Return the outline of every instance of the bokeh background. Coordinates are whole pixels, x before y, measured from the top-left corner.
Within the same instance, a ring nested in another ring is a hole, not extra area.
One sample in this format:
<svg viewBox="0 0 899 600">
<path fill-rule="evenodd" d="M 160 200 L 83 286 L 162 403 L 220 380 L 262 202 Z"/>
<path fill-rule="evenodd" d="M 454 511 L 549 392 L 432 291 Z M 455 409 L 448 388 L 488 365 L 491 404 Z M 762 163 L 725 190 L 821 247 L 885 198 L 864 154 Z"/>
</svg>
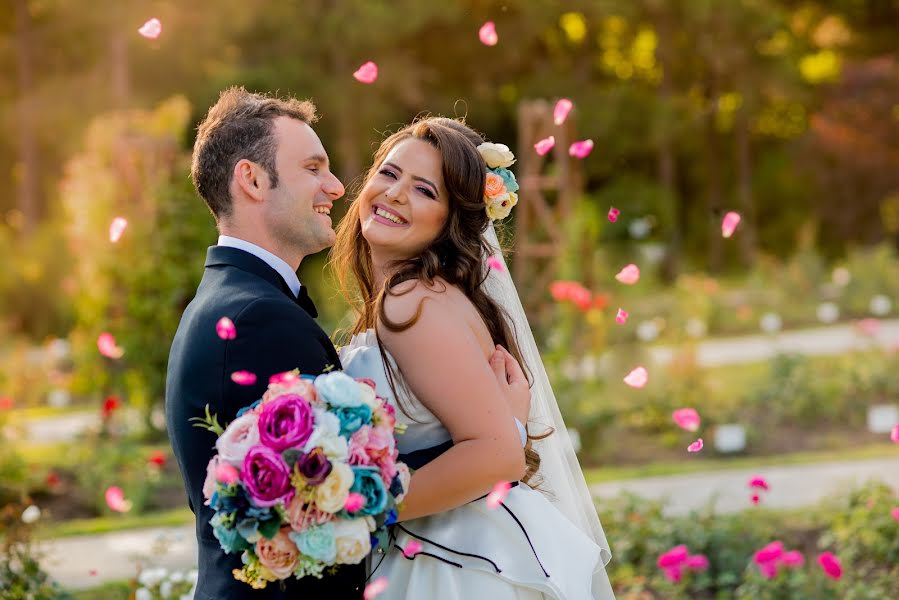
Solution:
<svg viewBox="0 0 899 600">
<path fill-rule="evenodd" d="M 523 199 L 503 228 L 511 265 L 612 545 L 611 577 L 621 598 L 899 598 L 899 453 L 889 434 L 899 421 L 899 77 L 896 0 L 654 0 L 516 1 L 220 0 L 166 1 L 6 0 L 0 8 L 0 421 L 0 595 L 4 598 L 180 598 L 191 586 L 157 565 L 190 569 L 190 515 L 166 438 L 162 410 L 165 367 L 171 336 L 198 283 L 206 247 L 216 242 L 213 220 L 189 182 L 188 167 L 196 123 L 228 85 L 314 100 L 323 116 L 316 128 L 349 195 L 384 135 L 424 113 L 458 116 L 516 152 Z M 300 277 L 313 291 L 327 332 L 347 326 L 349 317 L 322 254 L 303 261 Z M 709 560 L 675 576 L 656 566 L 659 555 L 681 543 Z M 755 552 L 777 539 L 806 557 L 802 566 L 779 560 L 774 576 Z M 695 407 L 703 418 L 699 432 L 684 431 L 671 420 L 672 410 Z M 118 360 L 101 355 L 96 341 L 107 332 L 125 352 Z M 352 73 L 369 59 L 380 66 L 377 81 L 363 85 Z M 621 381 L 637 365 L 648 368 L 649 384 L 636 390 Z M 563 126 L 551 123 L 553 104 L 569 98 L 575 107 Z M 568 143 L 591 138 L 595 149 L 583 160 L 568 156 Z M 639 283 L 623 286 L 614 276 L 631 262 L 642 269 Z M 131 508 L 115 512 L 106 498 L 110 486 L 120 487 Z M 721 220 L 731 210 L 743 217 L 732 238 L 722 237 Z M 157 40 L 139 36 L 138 28 L 152 16 L 163 24 Z M 817 556 L 831 551 L 843 565 L 839 576 L 820 567 Z M 532 146 L 548 134 L 557 137 L 556 150 L 540 159 Z M 486 21 L 495 22 L 498 44 L 481 44 L 477 32 Z M 110 242 L 109 225 L 119 216 L 129 222 L 119 241 Z M 763 475 L 770 489 L 747 486 L 753 474 Z M 685 451 L 698 436 L 706 442 L 701 453 Z M 619 307 L 629 312 L 627 324 L 615 323 Z"/>
</svg>

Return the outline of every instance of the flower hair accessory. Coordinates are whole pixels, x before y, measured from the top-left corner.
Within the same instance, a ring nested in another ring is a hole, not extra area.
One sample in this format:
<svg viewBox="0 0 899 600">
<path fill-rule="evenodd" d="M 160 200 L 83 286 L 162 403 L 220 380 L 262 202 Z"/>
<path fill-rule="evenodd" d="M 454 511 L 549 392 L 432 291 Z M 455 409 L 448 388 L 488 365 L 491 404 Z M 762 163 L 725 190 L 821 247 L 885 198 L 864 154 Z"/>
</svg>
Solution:
<svg viewBox="0 0 899 600">
<path fill-rule="evenodd" d="M 479 145 L 477 149 L 484 159 L 488 167 L 487 172 L 484 200 L 488 217 L 492 221 L 500 220 L 506 218 L 518 201 L 517 192 L 519 187 L 513 173 L 507 169 L 515 162 L 514 155 L 506 145 L 486 142 Z"/>
</svg>

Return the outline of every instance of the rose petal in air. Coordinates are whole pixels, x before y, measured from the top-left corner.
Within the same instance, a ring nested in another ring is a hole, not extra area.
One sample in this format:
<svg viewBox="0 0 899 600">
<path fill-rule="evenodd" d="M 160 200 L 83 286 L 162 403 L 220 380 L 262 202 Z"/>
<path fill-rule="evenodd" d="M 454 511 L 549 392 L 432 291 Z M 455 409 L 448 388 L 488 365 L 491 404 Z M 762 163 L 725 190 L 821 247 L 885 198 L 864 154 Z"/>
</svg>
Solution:
<svg viewBox="0 0 899 600">
<path fill-rule="evenodd" d="M 724 238 L 730 238 L 741 221 L 741 216 L 735 212 L 728 212 L 723 219 L 721 229 L 722 227 L 722 234 Z"/>
<path fill-rule="evenodd" d="M 648 381 L 648 372 L 644 367 L 640 366 L 632 370 L 624 379 L 624 383 L 631 387 L 639 389 L 644 387 Z"/>
<path fill-rule="evenodd" d="M 379 72 L 377 64 L 372 61 L 368 61 L 361 66 L 354 72 L 353 77 L 361 83 L 370 84 L 375 82 L 378 76 Z"/>
<path fill-rule="evenodd" d="M 98 572 L 97 569 L 89 569 L 88 574 L 88 575 L 92 577 L 97 576 Z"/>
<path fill-rule="evenodd" d="M 232 340 L 236 338 L 236 328 L 233 322 L 227 317 L 223 317 L 216 323 L 216 331 L 219 337 L 224 340 Z"/>
<path fill-rule="evenodd" d="M 252 385 L 257 381 L 257 377 L 254 373 L 247 371 L 237 371 L 231 374 L 231 380 L 240 385 L 246 385 L 244 386 Z"/>
<path fill-rule="evenodd" d="M 138 31 L 140 35 L 148 39 L 155 40 L 160 36 L 162 28 L 161 23 L 158 18 L 151 18 L 140 27 Z"/>
<path fill-rule="evenodd" d="M 403 549 L 403 553 L 407 558 L 411 558 L 421 551 L 423 545 L 415 539 L 409 541 Z"/>
<path fill-rule="evenodd" d="M 498 35 L 495 28 L 495 23 L 491 21 L 488 21 L 481 26 L 479 30 L 479 38 L 482 43 L 487 46 L 495 46 L 498 42 Z"/>
<path fill-rule="evenodd" d="M 555 144 L 555 139 L 553 135 L 548 137 L 540 140 L 534 146 L 535 150 L 539 156 L 544 156 L 553 148 Z"/>
<path fill-rule="evenodd" d="M 109 486 L 105 493 L 105 500 L 110 509 L 117 512 L 127 512 L 131 509 L 132 503 L 124 498 L 124 494 L 121 488 L 117 486 Z"/>
<path fill-rule="evenodd" d="M 366 502 L 365 496 L 355 492 L 350 492 L 347 497 L 344 507 L 347 511 L 351 513 L 359 511 L 365 506 Z"/>
<path fill-rule="evenodd" d="M 108 358 L 119 359 L 124 355 L 124 349 L 117 346 L 114 336 L 111 333 L 103 332 L 98 337 L 97 343 L 100 354 Z"/>
<path fill-rule="evenodd" d="M 694 432 L 698 430 L 701 423 L 701 418 L 698 412 L 693 408 L 683 408 L 675 410 L 672 414 L 672 418 L 677 425 L 683 429 L 692 432 Z"/>
<path fill-rule="evenodd" d="M 761 489 L 765 491 L 769 491 L 769 485 L 765 478 L 761 476 L 755 476 L 749 480 L 748 484 L 750 488 L 756 488 Z"/>
<path fill-rule="evenodd" d="M 382 576 L 374 580 L 366 586 L 363 595 L 364 600 L 372 600 L 385 591 L 388 586 L 388 582 L 387 578 Z"/>
<path fill-rule="evenodd" d="M 502 503 L 511 488 L 511 484 L 506 481 L 500 481 L 495 484 L 492 491 L 487 495 L 486 504 L 489 509 L 495 509 Z"/>
<path fill-rule="evenodd" d="M 127 226 L 128 222 L 125 218 L 119 217 L 115 217 L 110 225 L 109 232 L 109 236 L 110 242 L 114 243 L 118 242 Z"/>
<path fill-rule="evenodd" d="M 752 494 L 750 498 L 750 500 L 753 505 L 757 505 L 761 503 L 761 498 L 759 494 Z"/>
<path fill-rule="evenodd" d="M 555 125 L 561 125 L 564 123 L 573 107 L 573 103 L 568 99 L 564 98 L 557 101 L 554 108 L 553 117 Z"/>
<path fill-rule="evenodd" d="M 698 438 L 697 440 L 688 446 L 688 452 L 693 453 L 699 452 L 704 448 L 704 443 L 702 438 Z"/>
<path fill-rule="evenodd" d="M 615 319 L 617 324 L 623 325 L 626 323 L 629 315 L 629 313 L 620 308 L 619 308 Z"/>
<path fill-rule="evenodd" d="M 629 264 L 620 271 L 615 277 L 615 279 L 624 284 L 628 285 L 632 285 L 638 282 L 640 277 L 640 270 L 635 264 Z"/>
<path fill-rule="evenodd" d="M 498 271 L 504 271 L 504 267 L 503 263 L 497 256 L 492 256 L 487 259 L 487 264 L 489 268 Z"/>
<path fill-rule="evenodd" d="M 610 207 L 608 214 L 608 220 L 613 223 L 617 222 L 618 218 L 620 215 L 620 210 L 614 207 Z"/>
<path fill-rule="evenodd" d="M 273 375 L 269 379 L 269 384 L 272 385 L 276 384 L 281 385 L 289 385 L 300 380 L 301 378 L 296 371 L 289 371 Z"/>
<path fill-rule="evenodd" d="M 587 140 L 579 141 L 572 144 L 569 148 L 569 155 L 577 158 L 582 159 L 589 155 L 593 148 L 594 144 L 592 140 L 588 139 Z"/>
</svg>

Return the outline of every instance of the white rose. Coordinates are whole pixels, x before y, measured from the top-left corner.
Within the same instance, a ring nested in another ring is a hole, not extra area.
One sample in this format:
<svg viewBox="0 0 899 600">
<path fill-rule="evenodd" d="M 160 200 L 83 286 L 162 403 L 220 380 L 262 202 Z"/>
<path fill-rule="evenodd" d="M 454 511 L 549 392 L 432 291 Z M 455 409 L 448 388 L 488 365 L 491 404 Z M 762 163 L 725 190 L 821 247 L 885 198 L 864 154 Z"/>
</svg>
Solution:
<svg viewBox="0 0 899 600">
<path fill-rule="evenodd" d="M 333 522 L 337 551 L 336 563 L 341 564 L 358 564 L 371 552 L 370 536 L 367 523 L 364 519 L 347 520 L 339 519 Z"/>
<path fill-rule="evenodd" d="M 242 467 L 244 459 L 250 448 L 259 443 L 258 414 L 248 412 L 231 422 L 216 442 L 216 448 L 221 459 L 238 468 Z"/>
<path fill-rule="evenodd" d="M 331 472 L 322 484 L 315 488 L 315 504 L 321 510 L 331 513 L 335 513 L 342 509 L 354 480 L 354 475 L 351 468 L 344 463 L 335 462 Z"/>
<path fill-rule="evenodd" d="M 517 203 L 517 195 L 511 192 L 507 192 L 489 200 L 486 208 L 488 216 L 491 220 L 499 220 L 503 219 L 509 215 L 513 206 Z"/>
<path fill-rule="evenodd" d="M 514 155 L 506 145 L 486 142 L 479 145 L 477 148 L 487 164 L 491 168 L 507 168 L 512 165 L 515 161 Z"/>
<path fill-rule="evenodd" d="M 374 411 L 380 403 L 377 397 L 375 389 L 364 383 L 360 383 L 361 397 L 362 403 L 366 405 Z"/>
</svg>

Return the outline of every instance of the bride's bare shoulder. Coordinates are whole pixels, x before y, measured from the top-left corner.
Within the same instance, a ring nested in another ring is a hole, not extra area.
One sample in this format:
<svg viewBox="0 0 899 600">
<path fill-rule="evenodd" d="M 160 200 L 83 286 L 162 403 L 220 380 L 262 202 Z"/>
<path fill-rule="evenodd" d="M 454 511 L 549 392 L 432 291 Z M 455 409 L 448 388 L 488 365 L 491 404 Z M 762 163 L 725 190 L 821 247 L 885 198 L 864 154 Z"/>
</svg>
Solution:
<svg viewBox="0 0 899 600">
<path fill-rule="evenodd" d="M 384 298 L 384 312 L 389 320 L 395 323 L 404 323 L 418 318 L 427 310 L 433 309 L 441 313 L 442 318 L 462 317 L 464 306 L 470 303 L 462 291 L 442 278 L 435 278 L 434 282 L 427 282 L 420 280 L 409 280 L 396 285 Z"/>
</svg>

